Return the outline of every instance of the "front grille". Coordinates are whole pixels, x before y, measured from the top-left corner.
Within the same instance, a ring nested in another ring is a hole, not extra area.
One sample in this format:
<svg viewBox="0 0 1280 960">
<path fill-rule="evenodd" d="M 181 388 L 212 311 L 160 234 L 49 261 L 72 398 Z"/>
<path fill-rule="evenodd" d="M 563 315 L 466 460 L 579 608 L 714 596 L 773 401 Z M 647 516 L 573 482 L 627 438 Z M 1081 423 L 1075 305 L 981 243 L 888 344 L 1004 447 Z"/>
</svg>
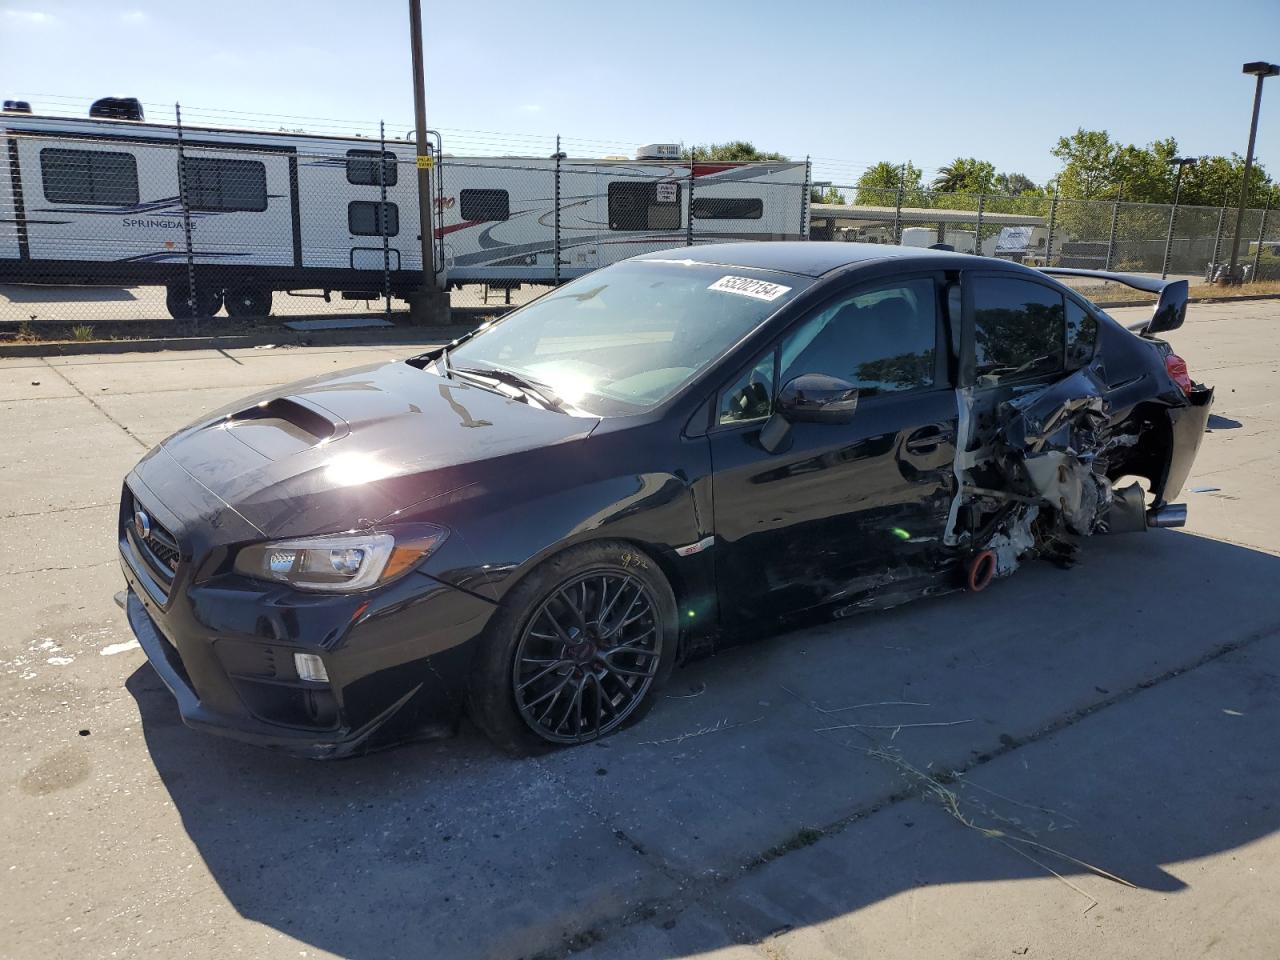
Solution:
<svg viewBox="0 0 1280 960">
<path fill-rule="evenodd" d="M 163 526 L 147 508 L 133 496 L 131 491 L 127 491 L 122 505 L 121 518 L 123 533 L 136 557 L 144 564 L 156 585 L 167 597 L 181 560 L 181 551 L 177 540 L 169 530 Z M 149 521 L 146 537 L 142 536 L 133 520 L 139 511 L 146 512 Z"/>
</svg>

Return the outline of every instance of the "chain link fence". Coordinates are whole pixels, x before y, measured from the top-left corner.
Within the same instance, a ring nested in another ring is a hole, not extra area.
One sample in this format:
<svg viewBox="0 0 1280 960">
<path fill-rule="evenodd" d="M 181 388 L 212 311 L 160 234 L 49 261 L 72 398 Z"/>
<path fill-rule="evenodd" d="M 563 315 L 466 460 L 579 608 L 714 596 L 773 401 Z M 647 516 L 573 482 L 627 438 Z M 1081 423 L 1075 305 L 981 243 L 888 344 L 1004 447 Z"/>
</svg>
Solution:
<svg viewBox="0 0 1280 960">
<path fill-rule="evenodd" d="M 178 113 L 171 124 L 133 124 L 4 115 L 0 132 L 7 169 L 0 177 L 0 332 L 13 336 L 24 324 L 61 323 L 85 339 L 127 331 L 115 323 L 169 318 L 196 323 L 215 316 L 244 321 L 364 317 L 370 322 L 391 322 L 423 281 L 417 157 L 412 140 L 382 137 L 328 137 L 183 126 Z M 679 159 L 577 158 L 558 150 L 545 157 L 451 156 L 434 137 L 427 162 L 434 233 L 430 248 L 438 280 L 454 289 L 454 305 L 486 310 L 524 301 L 547 288 L 635 254 L 715 242 L 808 239 L 928 246 L 936 244 L 1024 263 L 1207 278 L 1229 258 L 1236 220 L 1235 209 L 1031 196 L 984 195 L 813 182 L 808 162 L 718 163 Z M 1239 256 L 1249 279 L 1280 279 L 1280 214 L 1248 209 L 1243 221 Z"/>
</svg>

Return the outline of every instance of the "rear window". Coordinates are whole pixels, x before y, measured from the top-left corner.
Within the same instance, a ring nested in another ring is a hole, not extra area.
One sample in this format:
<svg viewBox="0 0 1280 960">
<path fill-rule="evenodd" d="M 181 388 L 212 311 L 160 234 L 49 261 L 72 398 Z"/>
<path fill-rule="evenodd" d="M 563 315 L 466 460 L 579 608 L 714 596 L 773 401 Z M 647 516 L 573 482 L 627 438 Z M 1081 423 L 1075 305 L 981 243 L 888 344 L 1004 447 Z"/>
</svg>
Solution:
<svg viewBox="0 0 1280 960">
<path fill-rule="evenodd" d="M 1067 366 L 1074 369 L 1088 364 L 1094 353 L 1097 335 L 1097 321 L 1084 307 L 1067 297 L 1066 304 L 1066 338 Z"/>
<path fill-rule="evenodd" d="M 1060 372 L 1064 366 L 1065 325 L 1063 296 L 1053 289 L 1037 283 L 1016 278 L 980 276 L 972 278 L 974 311 L 975 376 L 978 386 L 993 386 L 1006 382 L 1034 379 Z"/>
</svg>

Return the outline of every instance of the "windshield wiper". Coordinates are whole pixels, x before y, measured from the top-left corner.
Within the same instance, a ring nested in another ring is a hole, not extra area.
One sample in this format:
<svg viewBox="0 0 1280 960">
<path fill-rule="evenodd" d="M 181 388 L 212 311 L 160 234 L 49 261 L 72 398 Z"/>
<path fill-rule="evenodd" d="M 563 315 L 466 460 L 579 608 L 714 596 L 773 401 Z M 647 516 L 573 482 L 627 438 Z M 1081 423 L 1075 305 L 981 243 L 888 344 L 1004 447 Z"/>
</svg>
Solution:
<svg viewBox="0 0 1280 960">
<path fill-rule="evenodd" d="M 545 407 L 564 413 L 564 401 L 553 392 L 547 385 L 531 380 L 511 371 L 498 368 L 450 368 L 453 372 L 472 379 L 488 380 L 515 388 L 528 397 L 532 397 Z"/>
</svg>

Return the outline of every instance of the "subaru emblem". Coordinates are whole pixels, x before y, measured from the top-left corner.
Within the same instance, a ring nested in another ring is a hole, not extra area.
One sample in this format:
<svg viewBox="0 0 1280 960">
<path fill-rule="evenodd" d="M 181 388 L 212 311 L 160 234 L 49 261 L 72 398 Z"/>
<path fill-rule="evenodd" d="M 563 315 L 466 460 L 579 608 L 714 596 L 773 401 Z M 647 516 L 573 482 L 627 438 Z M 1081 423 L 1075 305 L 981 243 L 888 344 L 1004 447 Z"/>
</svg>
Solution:
<svg viewBox="0 0 1280 960">
<path fill-rule="evenodd" d="M 150 537 L 151 531 L 151 519 L 147 513 L 141 509 L 135 512 L 133 520 L 134 529 L 137 536 L 140 540 L 146 540 Z"/>
</svg>

